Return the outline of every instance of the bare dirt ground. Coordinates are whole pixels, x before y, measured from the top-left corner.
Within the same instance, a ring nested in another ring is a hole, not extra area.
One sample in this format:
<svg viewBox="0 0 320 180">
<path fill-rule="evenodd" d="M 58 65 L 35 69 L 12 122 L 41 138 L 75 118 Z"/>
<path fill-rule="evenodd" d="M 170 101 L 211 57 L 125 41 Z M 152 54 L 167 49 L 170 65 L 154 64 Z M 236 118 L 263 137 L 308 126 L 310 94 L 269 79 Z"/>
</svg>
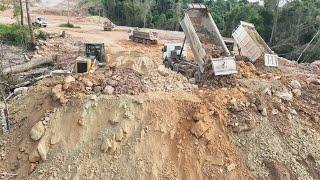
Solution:
<svg viewBox="0 0 320 180">
<path fill-rule="evenodd" d="M 91 75 L 53 76 L 44 79 L 30 86 L 28 91 L 9 100 L 8 104 L 11 129 L 10 134 L 0 134 L 0 178 L 27 179 L 320 179 L 320 112 L 320 68 L 318 63 L 299 65 L 283 59 L 279 68 L 269 68 L 243 61 L 238 61 L 238 74 L 226 78 L 212 77 L 202 86 L 191 84 L 187 78 L 168 69 L 162 69 L 161 48 L 165 42 L 181 42 L 184 37 L 182 32 L 158 31 L 162 40 L 156 45 L 144 45 L 128 41 L 127 27 L 117 27 L 114 31 L 108 32 L 103 31 L 98 19 L 94 17 L 80 18 L 72 17 L 70 21 L 82 28 L 71 29 L 56 27 L 68 19 L 64 16 L 40 14 L 48 19 L 50 26 L 42 30 L 53 34 L 51 39 L 42 42 L 37 51 L 29 57 L 58 55 L 53 69 L 64 69 L 81 54 L 80 50 L 83 42 L 104 42 L 108 56 L 108 64 L 112 67 L 102 67 Z M 10 48 L 2 49 L 12 53 L 4 55 L 4 61 L 25 62 L 20 49 Z M 66 33 L 66 39 L 57 36 L 63 29 Z"/>
</svg>

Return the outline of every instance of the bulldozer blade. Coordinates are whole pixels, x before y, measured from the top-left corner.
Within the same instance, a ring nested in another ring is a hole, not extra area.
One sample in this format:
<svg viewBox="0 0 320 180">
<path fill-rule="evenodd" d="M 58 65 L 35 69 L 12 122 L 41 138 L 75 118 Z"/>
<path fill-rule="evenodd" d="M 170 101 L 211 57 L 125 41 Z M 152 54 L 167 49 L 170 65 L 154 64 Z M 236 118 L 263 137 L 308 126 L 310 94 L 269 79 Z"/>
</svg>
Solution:
<svg viewBox="0 0 320 180">
<path fill-rule="evenodd" d="M 218 58 L 212 59 L 212 66 L 214 74 L 215 75 L 227 75 L 237 73 L 237 68 L 236 64 L 235 57 L 225 57 L 223 58 Z"/>
</svg>

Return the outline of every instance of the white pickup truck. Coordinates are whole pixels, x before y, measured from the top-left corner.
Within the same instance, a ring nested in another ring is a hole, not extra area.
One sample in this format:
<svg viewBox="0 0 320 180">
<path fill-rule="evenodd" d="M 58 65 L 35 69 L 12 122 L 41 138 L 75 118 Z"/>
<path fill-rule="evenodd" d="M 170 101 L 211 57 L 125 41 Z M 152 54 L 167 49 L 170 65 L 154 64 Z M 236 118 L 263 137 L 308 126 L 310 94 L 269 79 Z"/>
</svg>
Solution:
<svg viewBox="0 0 320 180">
<path fill-rule="evenodd" d="M 47 27 L 48 24 L 46 19 L 41 17 L 37 17 L 34 21 L 33 23 L 32 21 L 32 25 L 35 26 L 43 27 Z"/>
</svg>

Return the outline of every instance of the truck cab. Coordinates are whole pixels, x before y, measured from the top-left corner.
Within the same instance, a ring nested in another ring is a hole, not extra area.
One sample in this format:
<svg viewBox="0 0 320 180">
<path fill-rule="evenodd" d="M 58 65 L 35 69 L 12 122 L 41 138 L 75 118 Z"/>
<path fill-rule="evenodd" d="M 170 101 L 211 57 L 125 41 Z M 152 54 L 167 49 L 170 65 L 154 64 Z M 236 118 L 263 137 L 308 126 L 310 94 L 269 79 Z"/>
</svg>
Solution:
<svg viewBox="0 0 320 180">
<path fill-rule="evenodd" d="M 163 54 L 163 60 L 176 59 L 186 59 L 187 55 L 187 53 L 184 48 L 183 50 L 182 47 L 182 43 L 166 43 L 163 48 L 162 50 Z M 182 53 L 181 52 L 182 49 Z M 181 54 L 181 58 L 180 56 Z"/>
</svg>

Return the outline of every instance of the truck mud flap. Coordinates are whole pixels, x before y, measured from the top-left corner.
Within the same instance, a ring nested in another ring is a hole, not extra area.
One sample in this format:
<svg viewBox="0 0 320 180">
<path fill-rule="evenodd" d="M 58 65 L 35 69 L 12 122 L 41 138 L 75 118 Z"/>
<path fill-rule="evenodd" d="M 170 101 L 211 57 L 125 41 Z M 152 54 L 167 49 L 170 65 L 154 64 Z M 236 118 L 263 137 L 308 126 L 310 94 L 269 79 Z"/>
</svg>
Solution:
<svg viewBox="0 0 320 180">
<path fill-rule="evenodd" d="M 215 76 L 216 75 L 227 75 L 237 73 L 237 69 L 236 62 L 234 57 L 225 57 L 223 58 L 218 58 L 212 59 L 212 68 Z"/>
<path fill-rule="evenodd" d="M 268 67 L 278 67 L 278 55 L 274 54 L 265 54 L 264 57 L 264 65 Z"/>
</svg>

